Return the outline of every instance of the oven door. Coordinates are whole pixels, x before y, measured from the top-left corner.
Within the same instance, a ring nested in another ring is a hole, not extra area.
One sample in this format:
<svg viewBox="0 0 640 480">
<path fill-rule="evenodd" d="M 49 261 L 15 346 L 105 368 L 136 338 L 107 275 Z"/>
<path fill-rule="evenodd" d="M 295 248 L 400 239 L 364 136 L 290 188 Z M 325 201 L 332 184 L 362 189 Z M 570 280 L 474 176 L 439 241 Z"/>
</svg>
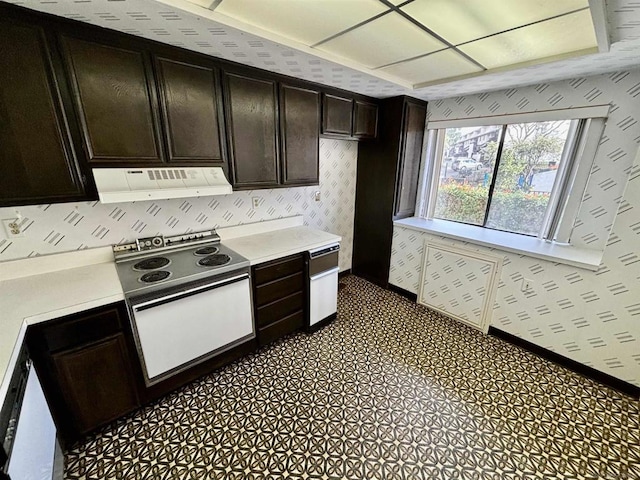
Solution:
<svg viewBox="0 0 640 480">
<path fill-rule="evenodd" d="M 168 290 L 128 299 L 136 345 L 143 367 L 146 385 L 152 385 L 235 346 L 255 336 L 252 309 L 250 275 L 244 270 L 240 273 L 231 274 Z"/>
</svg>

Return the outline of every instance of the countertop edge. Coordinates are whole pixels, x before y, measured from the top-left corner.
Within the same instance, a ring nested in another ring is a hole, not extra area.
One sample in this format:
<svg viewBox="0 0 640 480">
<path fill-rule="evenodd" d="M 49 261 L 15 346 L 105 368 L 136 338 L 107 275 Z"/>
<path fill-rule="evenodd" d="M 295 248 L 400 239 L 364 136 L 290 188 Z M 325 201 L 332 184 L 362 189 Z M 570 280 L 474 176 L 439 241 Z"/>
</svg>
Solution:
<svg viewBox="0 0 640 480">
<path fill-rule="evenodd" d="M 269 261 L 288 256 L 293 255 L 307 251 L 311 249 L 319 248 L 325 246 L 338 242 L 342 242 L 342 237 L 336 235 L 334 239 L 333 239 L 315 243 L 316 244 L 307 244 L 304 248 L 300 249 L 297 248 L 284 251 L 258 258 L 254 260 L 250 260 L 251 266 L 258 265 Z"/>
</svg>

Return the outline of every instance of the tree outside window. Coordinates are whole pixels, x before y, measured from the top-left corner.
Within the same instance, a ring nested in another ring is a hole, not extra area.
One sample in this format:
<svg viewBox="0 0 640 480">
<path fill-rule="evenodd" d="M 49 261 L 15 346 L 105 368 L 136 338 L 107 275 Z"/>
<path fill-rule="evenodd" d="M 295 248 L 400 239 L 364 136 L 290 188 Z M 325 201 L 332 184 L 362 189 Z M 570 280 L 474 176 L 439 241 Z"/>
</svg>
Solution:
<svg viewBox="0 0 640 480">
<path fill-rule="evenodd" d="M 443 154 L 434 213 L 436 218 L 483 226 L 494 229 L 536 236 L 541 229 L 571 125 L 569 120 L 474 127 L 450 128 L 445 131 Z"/>
</svg>

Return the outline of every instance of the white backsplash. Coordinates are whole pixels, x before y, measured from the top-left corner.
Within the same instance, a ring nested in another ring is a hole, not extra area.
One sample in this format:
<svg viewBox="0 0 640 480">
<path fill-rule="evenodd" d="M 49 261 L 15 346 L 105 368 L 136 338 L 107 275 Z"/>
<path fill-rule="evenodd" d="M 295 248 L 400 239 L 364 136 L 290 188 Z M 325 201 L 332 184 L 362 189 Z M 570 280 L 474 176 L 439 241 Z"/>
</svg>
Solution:
<svg viewBox="0 0 640 480">
<path fill-rule="evenodd" d="M 264 221 L 300 214 L 304 216 L 305 225 L 339 235 L 343 238 L 340 256 L 340 270 L 351 269 L 357 154 L 357 142 L 329 139 L 320 139 L 320 186 L 245 191 L 221 196 L 104 205 L 97 201 L 0 208 L 0 219 L 13 218 L 19 211 L 25 237 L 8 240 L 4 231 L 0 232 L 0 261 L 103 246 L 131 241 L 138 237 L 158 234 L 171 235 L 192 231 Z M 259 198 L 259 208 L 253 208 L 253 197 Z M 317 191 L 321 192 L 321 200 L 316 202 L 313 197 Z"/>
</svg>

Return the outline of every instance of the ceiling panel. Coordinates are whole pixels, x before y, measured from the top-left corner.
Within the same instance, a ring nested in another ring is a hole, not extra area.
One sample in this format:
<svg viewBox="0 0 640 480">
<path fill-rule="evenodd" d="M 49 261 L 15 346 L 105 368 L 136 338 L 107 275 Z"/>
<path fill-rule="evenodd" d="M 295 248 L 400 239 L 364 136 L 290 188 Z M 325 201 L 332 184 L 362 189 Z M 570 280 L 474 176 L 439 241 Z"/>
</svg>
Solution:
<svg viewBox="0 0 640 480">
<path fill-rule="evenodd" d="M 377 0 L 324 0 L 302 1 L 280 0 L 223 0 L 215 9 L 216 13 L 223 14 L 248 24 L 277 34 L 308 45 L 312 45 L 385 11 L 389 9 Z"/>
<path fill-rule="evenodd" d="M 468 41 L 476 39 L 578 9 L 588 7 L 588 0 L 484 0 L 480 1 L 458 0 L 416 0 L 401 9 L 410 15 L 446 40 L 456 45 Z"/>
<path fill-rule="evenodd" d="M 515 64 L 534 61 L 545 58 L 591 48 L 596 46 L 596 40 L 593 25 L 589 11 L 583 11 L 515 30 L 460 46 L 460 50 L 466 53 L 489 69 Z"/>
<path fill-rule="evenodd" d="M 214 18 L 216 12 L 209 12 L 184 0 L 164 0 L 160 1 L 140 0 L 93 0 L 89 1 L 69 0 L 7 0 L 8 3 L 142 37 L 255 67 L 296 77 L 333 87 L 382 98 L 404 94 L 428 100 L 465 95 L 612 72 L 637 71 L 640 61 L 640 9 L 637 0 L 607 0 L 606 4 L 613 42 L 610 52 L 583 56 L 508 70 L 492 71 L 469 78 L 441 82 L 416 90 L 411 90 L 375 76 L 376 71 L 364 72 L 292 48 L 282 43 L 269 40 L 228 25 Z M 635 74 L 611 75 L 611 82 L 617 82 L 619 78 L 625 78 L 625 82 L 631 82 Z M 625 87 L 634 92 L 632 83 Z"/>
<path fill-rule="evenodd" d="M 471 62 L 454 50 L 448 49 L 414 60 L 383 68 L 382 70 L 392 75 L 394 75 L 414 85 L 431 82 L 441 79 L 466 75 L 483 71 L 482 69 Z"/>
<path fill-rule="evenodd" d="M 317 49 L 357 62 L 370 68 L 375 68 L 391 63 L 442 49 L 445 45 L 397 13 L 390 13 L 321 45 Z"/>
</svg>

